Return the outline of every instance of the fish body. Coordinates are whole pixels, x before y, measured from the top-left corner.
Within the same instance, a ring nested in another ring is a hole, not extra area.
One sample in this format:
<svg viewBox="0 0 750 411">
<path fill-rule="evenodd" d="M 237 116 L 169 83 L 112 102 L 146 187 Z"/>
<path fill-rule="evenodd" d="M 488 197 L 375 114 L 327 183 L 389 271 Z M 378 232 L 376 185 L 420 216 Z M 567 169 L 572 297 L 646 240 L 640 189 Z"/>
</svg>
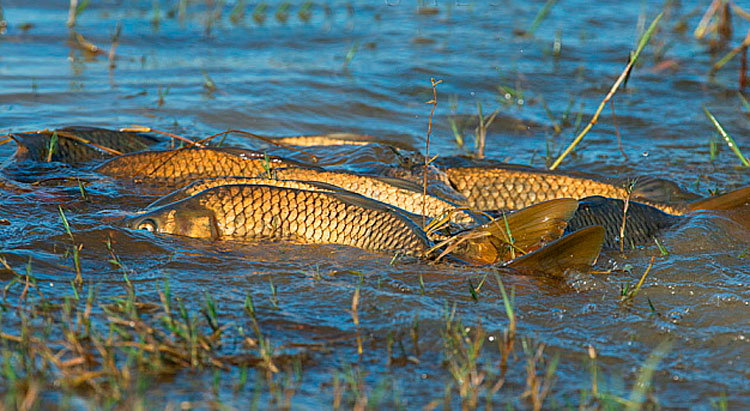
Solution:
<svg viewBox="0 0 750 411">
<path fill-rule="evenodd" d="M 619 248 L 621 231 L 624 227 L 622 242 L 625 248 L 631 248 L 635 246 L 650 243 L 664 231 L 684 221 L 687 217 L 668 214 L 654 207 L 635 201 L 629 201 L 625 213 L 625 201 L 619 199 L 605 198 L 600 196 L 586 197 L 580 200 L 578 209 L 574 215 L 569 221 L 566 231 L 572 232 L 587 226 L 600 225 L 605 228 L 604 246 L 610 248 Z"/>
<path fill-rule="evenodd" d="M 154 137 L 144 133 L 120 131 L 101 128 L 80 126 L 72 126 L 49 131 L 26 133 L 12 133 L 11 136 L 17 144 L 16 158 L 21 160 L 44 161 L 58 161 L 72 164 L 81 163 L 113 156 L 112 152 L 105 151 L 102 147 L 121 153 L 128 153 L 145 150 L 160 141 Z"/>
<path fill-rule="evenodd" d="M 628 183 L 612 179 L 600 178 L 581 174 L 557 172 L 513 165 L 485 167 L 457 167 L 444 170 L 452 187 L 467 198 L 469 207 L 480 210 L 512 210 L 522 208 L 535 203 L 552 199 L 569 197 L 579 199 L 592 196 L 600 196 L 624 200 L 632 198 L 671 214 L 680 215 L 689 211 L 688 207 L 683 203 L 669 204 L 639 196 L 636 185 L 629 189 Z"/>
<path fill-rule="evenodd" d="M 378 177 L 338 171 L 328 171 L 305 168 L 281 168 L 272 170 L 267 174 L 276 179 L 285 180 L 312 181 L 326 183 L 402 209 L 410 213 L 435 218 L 440 218 L 445 215 L 451 215 L 451 220 L 457 223 L 469 224 L 478 221 L 485 221 L 482 217 L 466 211 L 457 209 L 465 205 L 451 202 L 431 194 L 424 195 L 422 187 L 410 181 L 389 177 Z"/>
<path fill-rule="evenodd" d="M 420 227 L 409 218 L 398 210 L 373 200 L 352 193 L 314 191 L 258 185 L 224 185 L 205 190 L 193 196 L 129 219 L 125 224 L 132 228 L 202 238 L 229 238 L 255 240 L 267 239 L 292 241 L 309 244 L 342 244 L 375 251 L 399 251 L 409 254 L 422 254 L 429 248 L 429 241 Z"/>
<path fill-rule="evenodd" d="M 423 257 L 431 256 L 435 249 L 432 241 L 419 225 L 414 222 L 415 216 L 386 204 L 346 191 L 318 191 L 262 185 L 246 185 L 225 185 L 209 188 L 194 195 L 125 220 L 126 227 L 168 234 L 211 239 L 284 240 L 308 244 L 340 244 L 376 251 L 395 251 Z M 453 257 L 474 264 L 504 264 L 511 258 L 510 267 L 534 270 L 538 267 L 552 267 L 549 273 L 558 275 L 565 270 L 552 260 L 562 258 L 576 266 L 590 264 L 600 252 L 598 247 L 558 248 L 570 242 L 554 243 L 562 235 L 565 224 L 577 207 L 577 201 L 570 199 L 558 199 L 511 213 L 491 223 L 473 228 L 449 240 L 447 244 Z M 514 249 L 528 251 L 523 255 L 508 251 L 508 242 L 514 243 Z"/>
<path fill-rule="evenodd" d="M 254 177 L 272 168 L 298 166 L 300 163 L 250 150 L 230 148 L 181 148 L 181 149 L 162 151 L 149 151 L 127 154 L 113 158 L 94 169 L 99 173 L 110 176 L 121 178 L 132 178 L 138 181 L 158 183 L 172 185 L 185 185 L 197 179 L 234 176 Z"/>
</svg>

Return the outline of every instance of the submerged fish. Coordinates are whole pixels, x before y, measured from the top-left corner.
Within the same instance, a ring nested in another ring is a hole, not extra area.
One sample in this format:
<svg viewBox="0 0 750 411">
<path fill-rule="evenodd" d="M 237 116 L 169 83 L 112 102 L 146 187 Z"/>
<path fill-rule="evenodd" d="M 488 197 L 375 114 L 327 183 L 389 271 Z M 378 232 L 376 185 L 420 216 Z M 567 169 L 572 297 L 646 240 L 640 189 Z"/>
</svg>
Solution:
<svg viewBox="0 0 750 411">
<path fill-rule="evenodd" d="M 589 225 L 602 225 L 606 231 L 604 246 L 611 248 L 619 248 L 621 231 L 624 227 L 622 242 L 624 247 L 631 247 L 648 243 L 665 231 L 685 221 L 692 212 L 703 211 L 708 211 L 721 214 L 742 224 L 750 220 L 747 207 L 750 206 L 750 187 L 745 187 L 716 197 L 690 202 L 685 205 L 685 214 L 679 215 L 669 214 L 649 205 L 632 200 L 628 202 L 627 212 L 625 212 L 625 201 L 620 199 L 606 198 L 599 196 L 588 197 L 580 200 L 578 209 L 568 223 L 567 231 L 571 232 Z M 623 227 L 623 217 L 625 222 Z"/>
<path fill-rule="evenodd" d="M 708 210 L 731 209 L 750 201 L 750 192 L 742 189 L 720 196 L 704 199 L 694 194 L 683 191 L 673 182 L 656 178 L 646 177 L 629 182 L 580 174 L 542 170 L 524 166 L 503 165 L 488 167 L 457 167 L 444 170 L 452 186 L 466 197 L 470 206 L 479 210 L 509 210 L 521 208 L 533 203 L 555 198 L 568 197 L 579 199 L 592 196 L 599 196 L 623 200 L 628 199 L 646 204 L 673 215 L 681 215 L 697 210 Z"/>
<path fill-rule="evenodd" d="M 93 170 L 105 175 L 121 178 L 131 178 L 137 181 L 177 185 L 184 185 L 198 179 L 216 177 L 237 176 L 254 177 L 270 169 L 281 167 L 301 166 L 299 162 L 281 158 L 250 150 L 231 148 L 183 148 L 167 151 L 150 151 L 128 154 L 112 158 Z"/>
<path fill-rule="evenodd" d="M 634 201 L 628 201 L 627 213 L 625 213 L 625 200 L 608 198 L 597 196 L 592 196 L 580 200 L 578 209 L 573 217 L 569 221 L 566 230 L 571 232 L 587 226 L 598 225 L 605 227 L 605 235 L 604 246 L 610 248 L 619 248 L 621 240 L 620 235 L 623 228 L 623 247 L 628 248 L 652 242 L 654 238 L 658 236 L 666 230 L 684 221 L 687 217 L 668 214 L 654 207 Z"/>
<path fill-rule="evenodd" d="M 514 210 L 541 201 L 563 197 L 581 198 L 597 195 L 606 197 L 624 199 L 630 195 L 624 184 L 591 177 L 537 169 L 521 166 L 506 165 L 487 167 L 457 167 L 444 170 L 452 186 L 467 198 L 470 206 L 482 210 Z M 665 206 L 666 210 L 675 214 L 682 214 L 669 206 Z"/>
<path fill-rule="evenodd" d="M 93 127 L 71 126 L 50 131 L 27 133 L 12 133 L 11 136 L 17 144 L 16 158 L 21 160 L 44 161 L 56 161 L 74 164 L 113 156 L 113 152 L 128 153 L 145 150 L 160 141 L 149 134 L 105 129 Z"/>
<path fill-rule="evenodd" d="M 195 195 L 128 219 L 124 222 L 127 227 L 161 233 L 213 239 L 236 238 L 255 240 L 268 239 L 284 240 L 312 244 L 342 244 L 374 251 L 396 251 L 419 256 L 426 256 L 434 250 L 433 242 L 409 213 L 357 194 L 343 191 L 315 191 L 259 185 L 224 185 L 204 190 Z M 546 258 L 569 258 L 579 264 L 586 264 L 597 256 L 600 248 L 591 247 L 590 241 L 574 252 L 572 257 L 559 255 L 552 244 L 562 235 L 566 220 L 576 210 L 576 200 L 562 199 L 510 214 L 494 222 L 495 226 L 485 225 L 456 237 L 455 242 L 448 241 L 453 257 L 479 264 L 503 263 L 508 260 L 503 237 L 510 229 L 514 249 L 526 249 L 528 253 L 509 262 L 507 266 L 518 267 L 542 264 L 534 255 Z M 567 254 L 570 250 L 569 243 L 564 249 Z"/>
<path fill-rule="evenodd" d="M 281 168 L 272 170 L 266 174 L 276 179 L 286 180 L 312 181 L 326 183 L 402 209 L 412 214 L 423 215 L 433 218 L 439 218 L 445 215 L 450 215 L 452 221 L 459 223 L 468 223 L 486 221 L 487 219 L 459 208 L 466 205 L 453 203 L 431 194 L 424 195 L 422 187 L 410 181 L 389 177 L 361 175 L 342 171 L 329 171 L 306 168 Z"/>
</svg>

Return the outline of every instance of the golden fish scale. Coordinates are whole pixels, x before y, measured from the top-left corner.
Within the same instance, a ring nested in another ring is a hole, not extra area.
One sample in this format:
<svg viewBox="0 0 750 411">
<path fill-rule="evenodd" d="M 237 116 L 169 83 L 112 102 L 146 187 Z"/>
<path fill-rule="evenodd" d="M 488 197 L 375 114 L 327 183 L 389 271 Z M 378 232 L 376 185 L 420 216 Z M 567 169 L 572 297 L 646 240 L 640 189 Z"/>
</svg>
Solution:
<svg viewBox="0 0 750 411">
<path fill-rule="evenodd" d="M 457 207 L 455 205 L 438 197 L 429 194 L 425 196 L 421 193 L 392 185 L 373 177 L 341 172 L 322 171 L 302 168 L 275 169 L 271 174 L 278 179 L 291 179 L 323 182 L 339 187 L 402 209 L 413 214 L 426 215 L 433 218 L 437 218 Z M 467 223 L 474 221 L 468 214 L 458 212 L 453 215 L 454 222 Z"/>
<path fill-rule="evenodd" d="M 306 243 L 330 243 L 343 244 L 371 250 L 401 250 L 412 253 L 419 253 L 426 250 L 427 244 L 416 225 L 404 217 L 385 209 L 370 208 L 345 202 L 330 193 L 280 188 L 268 186 L 229 185 L 213 188 L 200 194 L 200 204 L 214 212 L 219 232 L 223 236 L 256 239 L 266 238 L 277 239 L 289 239 Z"/>
<path fill-rule="evenodd" d="M 265 171 L 267 167 L 290 166 L 277 159 L 271 159 L 267 161 L 263 158 L 244 157 L 238 154 L 214 149 L 179 149 L 181 150 L 141 152 L 120 156 L 106 162 L 96 170 L 103 174 L 120 177 L 132 177 L 144 180 L 154 180 L 165 181 L 174 183 L 199 178 L 204 178 L 228 176 L 255 176 Z"/>
<path fill-rule="evenodd" d="M 467 198 L 471 207 L 482 210 L 519 209 L 539 202 L 557 198 L 569 197 L 578 199 L 594 195 L 623 199 L 627 198 L 627 189 L 615 185 L 582 177 L 540 173 L 531 171 L 478 168 L 447 168 L 448 178 L 456 189 Z"/>
</svg>

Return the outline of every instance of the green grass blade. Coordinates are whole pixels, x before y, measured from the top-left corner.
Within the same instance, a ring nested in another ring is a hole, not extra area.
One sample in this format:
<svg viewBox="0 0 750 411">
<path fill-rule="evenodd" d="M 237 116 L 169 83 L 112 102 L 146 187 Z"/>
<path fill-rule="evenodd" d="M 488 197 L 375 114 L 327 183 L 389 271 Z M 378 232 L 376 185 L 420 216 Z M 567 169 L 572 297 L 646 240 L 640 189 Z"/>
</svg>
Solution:
<svg viewBox="0 0 750 411">
<path fill-rule="evenodd" d="M 718 121 L 710 112 L 704 104 L 703 108 L 705 113 L 714 125 L 717 130 L 722 137 L 728 145 L 730 149 L 734 152 L 741 162 L 745 167 L 750 167 L 750 162 L 742 153 L 733 138 L 728 134 L 726 132 Z"/>
</svg>

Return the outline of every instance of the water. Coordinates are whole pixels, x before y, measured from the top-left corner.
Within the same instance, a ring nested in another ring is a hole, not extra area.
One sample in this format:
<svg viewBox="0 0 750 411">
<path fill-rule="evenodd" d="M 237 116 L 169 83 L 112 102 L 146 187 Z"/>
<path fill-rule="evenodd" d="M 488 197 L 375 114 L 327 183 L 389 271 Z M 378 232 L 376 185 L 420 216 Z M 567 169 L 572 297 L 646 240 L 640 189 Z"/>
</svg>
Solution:
<svg viewBox="0 0 750 411">
<path fill-rule="evenodd" d="M 478 101 L 485 115 L 500 110 L 488 131 L 486 153 L 491 158 L 542 167 L 573 139 L 577 115 L 587 121 L 623 67 L 643 27 L 662 9 L 667 13 L 626 86 L 614 99 L 618 127 L 627 161 L 619 151 L 610 107 L 576 152 L 563 163 L 563 168 L 618 176 L 657 175 L 703 195 L 750 184 L 747 172 L 722 141 L 715 159 L 710 158 L 709 140 L 716 135 L 701 106 L 706 105 L 745 151 L 750 153 L 749 119 L 737 92 L 738 58 L 710 78 L 710 65 L 743 39 L 747 22 L 735 14 L 731 43 L 716 51 L 691 36 L 707 4 L 700 2 L 605 2 L 565 1 L 557 3 L 532 37 L 515 35 L 514 30 L 527 29 L 544 2 L 424 2 L 438 13 L 418 13 L 415 2 L 335 2 L 313 5 L 306 21 L 297 14 L 303 2 L 292 2 L 285 23 L 274 16 L 279 6 L 271 3 L 262 25 L 253 19 L 254 2 L 237 25 L 229 17 L 234 4 L 190 3 L 182 20 L 176 2 L 92 2 L 79 18 L 75 30 L 106 51 L 117 21 L 123 26 L 113 70 L 104 55 L 90 56 L 68 40 L 67 11 L 58 1 L 3 1 L 9 31 L 0 38 L 0 103 L 3 133 L 81 124 L 115 128 L 135 123 L 199 138 L 233 128 L 274 136 L 349 131 L 422 146 L 427 126 L 431 77 L 440 80 L 430 151 L 447 157 L 472 149 Z M 58 204 L 64 208 L 80 250 L 84 290 L 94 286 L 102 299 L 125 295 L 123 271 L 108 262 L 107 239 L 129 273 L 141 301 L 158 303 L 163 282 L 195 312 L 203 308 L 204 292 L 214 297 L 222 324 L 230 324 L 218 353 L 226 356 L 257 351 L 243 346 L 237 327 L 252 328 L 242 306 L 249 294 L 255 302 L 259 324 L 278 354 L 298 355 L 301 378 L 293 380 L 290 404 L 300 408 L 330 407 L 336 399 L 336 384 L 344 384 L 343 404 L 354 405 L 356 387 L 374 404 L 422 407 L 434 401 L 459 406 L 460 397 L 450 373 L 442 334 L 452 308 L 473 338 L 480 323 L 487 333 L 480 366 L 489 380 L 497 377 L 498 341 L 508 323 L 492 270 L 409 261 L 342 247 L 205 241 L 157 236 L 118 228 L 111 219 L 149 203 L 157 194 L 58 164 L 8 163 L 1 175 L 10 183 L 28 183 L 52 176 L 78 176 L 90 181 L 84 201 L 76 183 L 49 182 L 24 193 L 1 185 L 0 216 L 10 223 L 0 226 L 0 254 L 20 273 L 29 261 L 43 293 L 58 300 L 70 295 L 74 273 L 70 240 L 59 220 Z M 559 361 L 546 406 L 578 405 L 592 386 L 589 345 L 596 349 L 600 391 L 627 398 L 646 359 L 665 340 L 673 343 L 654 371 L 652 399 L 664 407 L 708 409 L 726 400 L 733 409 L 750 407 L 750 295 L 749 230 L 721 216 L 701 214 L 661 238 L 668 257 L 653 244 L 625 254 L 610 252 L 601 257 L 599 269 L 630 268 L 608 274 L 579 276 L 563 285 L 503 272 L 504 287 L 514 290 L 519 335 L 504 386 L 493 396 L 493 404 L 527 408 L 524 346 L 544 343 L 547 365 L 557 356 Z M 250 401 L 285 403 L 267 384 L 263 372 L 251 370 L 248 384 L 238 390 L 239 366 L 216 374 L 213 370 L 182 368 L 169 375 L 146 376 L 150 382 L 138 390 L 148 404 L 189 401 L 208 408 L 217 401 L 243 409 Z M 377 147 L 316 149 L 323 162 L 357 170 L 394 161 L 388 150 Z M 654 255 L 656 259 L 642 289 L 630 305 L 620 302 L 621 286 L 636 283 Z M 229 136 L 228 144 L 290 154 L 245 137 Z M 17 334 L 18 320 L 10 312 L 3 321 L 4 332 Z M 452 118 L 464 136 L 466 149 L 458 147 L 449 123 Z M 357 327 L 350 312 L 356 288 L 360 294 Z M 9 159 L 15 150 L 13 143 L 0 145 L 0 158 Z M 68 401 L 74 406 L 92 395 L 83 391 Z M 55 403 L 58 394 L 50 387 L 42 399 Z M 22 289 L 15 285 L 6 297 L 16 302 Z M 468 285 L 483 285 L 474 301 Z M 396 361 L 387 366 L 389 341 Z M 363 341 L 363 355 L 357 355 L 357 334 Z M 208 77 L 217 85 L 215 91 L 205 86 Z M 291 368 L 282 368 L 282 375 L 297 375 Z M 445 386 L 455 387 L 445 401 Z M 411 338 L 416 323 L 419 343 Z"/>
</svg>

